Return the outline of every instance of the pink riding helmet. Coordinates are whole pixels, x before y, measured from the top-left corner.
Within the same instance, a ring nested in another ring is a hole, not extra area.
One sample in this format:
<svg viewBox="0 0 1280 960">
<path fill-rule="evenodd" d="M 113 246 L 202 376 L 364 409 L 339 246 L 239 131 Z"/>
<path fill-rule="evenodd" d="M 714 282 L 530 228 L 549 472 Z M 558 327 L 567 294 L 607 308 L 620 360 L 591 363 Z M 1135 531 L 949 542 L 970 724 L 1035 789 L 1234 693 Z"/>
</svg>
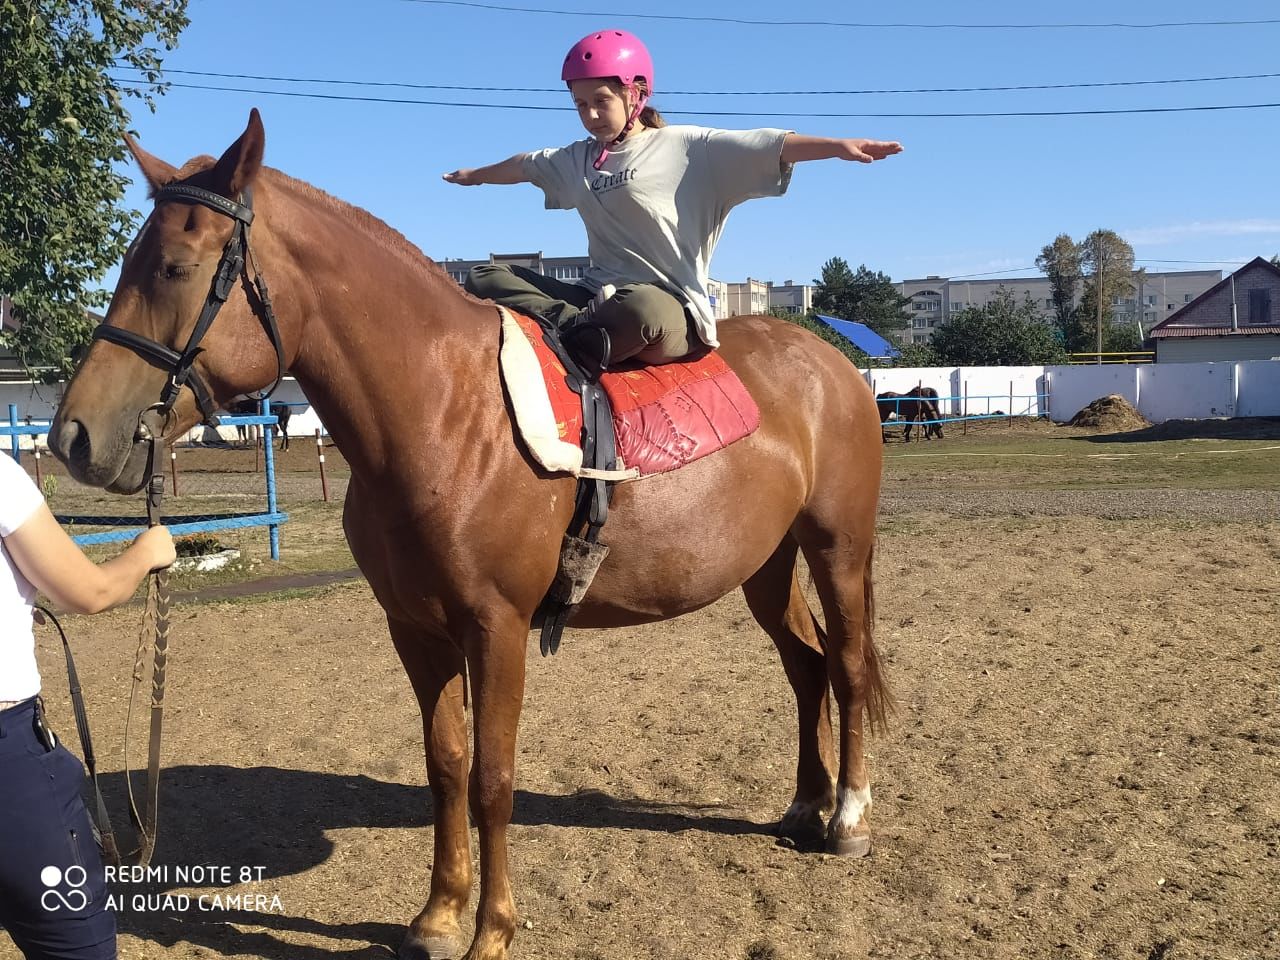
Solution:
<svg viewBox="0 0 1280 960">
<path fill-rule="evenodd" d="M 562 80 L 567 83 L 582 79 L 617 77 L 624 86 L 632 87 L 637 76 L 645 78 L 651 93 L 654 86 L 653 65 L 651 57 L 643 43 L 631 33 L 618 30 L 605 30 L 588 35 L 576 43 L 565 57 L 562 72 Z"/>
<path fill-rule="evenodd" d="M 610 29 L 593 33 L 578 41 L 566 55 L 562 69 L 562 80 L 568 84 L 580 79 L 616 78 L 626 87 L 635 89 L 635 80 L 641 76 L 646 82 L 648 90 L 639 96 L 619 140 L 629 132 L 645 106 L 654 86 L 654 75 L 652 58 L 643 43 L 636 37 L 628 32 Z M 608 155 L 607 146 L 602 146 L 601 153 L 593 165 L 597 170 Z"/>
</svg>

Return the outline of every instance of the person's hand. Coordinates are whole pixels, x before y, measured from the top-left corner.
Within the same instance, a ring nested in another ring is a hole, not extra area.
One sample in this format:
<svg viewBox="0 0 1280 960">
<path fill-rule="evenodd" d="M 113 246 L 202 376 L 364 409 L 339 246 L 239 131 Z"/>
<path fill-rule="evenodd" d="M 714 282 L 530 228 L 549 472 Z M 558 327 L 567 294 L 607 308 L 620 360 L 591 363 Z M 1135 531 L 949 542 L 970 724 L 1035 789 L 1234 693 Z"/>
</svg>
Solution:
<svg viewBox="0 0 1280 960">
<path fill-rule="evenodd" d="M 470 186 L 479 185 L 482 181 L 475 178 L 475 169 L 460 169 L 443 175 L 443 179 L 448 182 L 464 186 Z"/>
<path fill-rule="evenodd" d="M 150 571 L 155 571 L 169 567 L 177 557 L 172 535 L 166 526 L 159 525 L 147 529 L 134 541 L 133 548 L 139 550 Z"/>
<path fill-rule="evenodd" d="M 841 159 L 866 163 L 870 163 L 902 152 L 903 148 L 899 142 L 891 142 L 863 139 L 847 139 L 842 142 L 843 151 L 841 155 Z"/>
</svg>

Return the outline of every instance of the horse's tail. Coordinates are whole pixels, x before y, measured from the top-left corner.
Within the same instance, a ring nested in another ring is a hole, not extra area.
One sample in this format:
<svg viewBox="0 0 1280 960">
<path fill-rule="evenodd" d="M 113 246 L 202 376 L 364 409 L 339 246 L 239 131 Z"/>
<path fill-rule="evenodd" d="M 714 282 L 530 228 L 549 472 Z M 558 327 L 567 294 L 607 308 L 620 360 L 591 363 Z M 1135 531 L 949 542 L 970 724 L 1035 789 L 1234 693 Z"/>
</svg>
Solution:
<svg viewBox="0 0 1280 960">
<path fill-rule="evenodd" d="M 862 651 L 866 681 L 866 708 L 868 721 L 872 731 L 887 732 L 888 716 L 893 711 L 893 704 L 888 685 L 880 660 L 880 656 L 874 642 L 875 606 L 873 567 L 874 544 L 868 553 L 863 575 L 864 601 L 864 628 L 862 632 Z"/>
</svg>

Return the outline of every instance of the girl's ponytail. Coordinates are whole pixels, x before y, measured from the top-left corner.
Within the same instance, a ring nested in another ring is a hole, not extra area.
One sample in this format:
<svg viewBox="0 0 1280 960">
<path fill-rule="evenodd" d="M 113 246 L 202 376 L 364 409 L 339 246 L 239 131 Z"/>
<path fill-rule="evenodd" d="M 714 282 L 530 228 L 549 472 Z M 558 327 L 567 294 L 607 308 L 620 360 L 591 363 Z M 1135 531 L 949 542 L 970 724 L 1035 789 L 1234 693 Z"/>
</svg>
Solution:
<svg viewBox="0 0 1280 960">
<path fill-rule="evenodd" d="M 666 122 L 658 110 L 650 106 L 644 106 L 638 118 L 639 123 L 644 127 L 653 128 L 660 128 L 666 126 Z M 651 94 L 651 90 L 647 78 L 637 77 L 634 84 L 646 99 Z"/>
</svg>

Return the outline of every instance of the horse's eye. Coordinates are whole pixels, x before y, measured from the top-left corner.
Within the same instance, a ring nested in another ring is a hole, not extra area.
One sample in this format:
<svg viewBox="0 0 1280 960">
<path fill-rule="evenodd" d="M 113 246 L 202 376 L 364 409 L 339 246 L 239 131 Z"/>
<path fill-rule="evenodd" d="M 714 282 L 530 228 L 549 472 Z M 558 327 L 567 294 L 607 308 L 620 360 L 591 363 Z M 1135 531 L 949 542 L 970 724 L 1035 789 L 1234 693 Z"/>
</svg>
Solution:
<svg viewBox="0 0 1280 960">
<path fill-rule="evenodd" d="M 195 265 L 169 264 L 165 264 L 157 271 L 157 275 L 160 279 L 173 280 L 179 281 L 189 279 L 194 273 Z"/>
</svg>

